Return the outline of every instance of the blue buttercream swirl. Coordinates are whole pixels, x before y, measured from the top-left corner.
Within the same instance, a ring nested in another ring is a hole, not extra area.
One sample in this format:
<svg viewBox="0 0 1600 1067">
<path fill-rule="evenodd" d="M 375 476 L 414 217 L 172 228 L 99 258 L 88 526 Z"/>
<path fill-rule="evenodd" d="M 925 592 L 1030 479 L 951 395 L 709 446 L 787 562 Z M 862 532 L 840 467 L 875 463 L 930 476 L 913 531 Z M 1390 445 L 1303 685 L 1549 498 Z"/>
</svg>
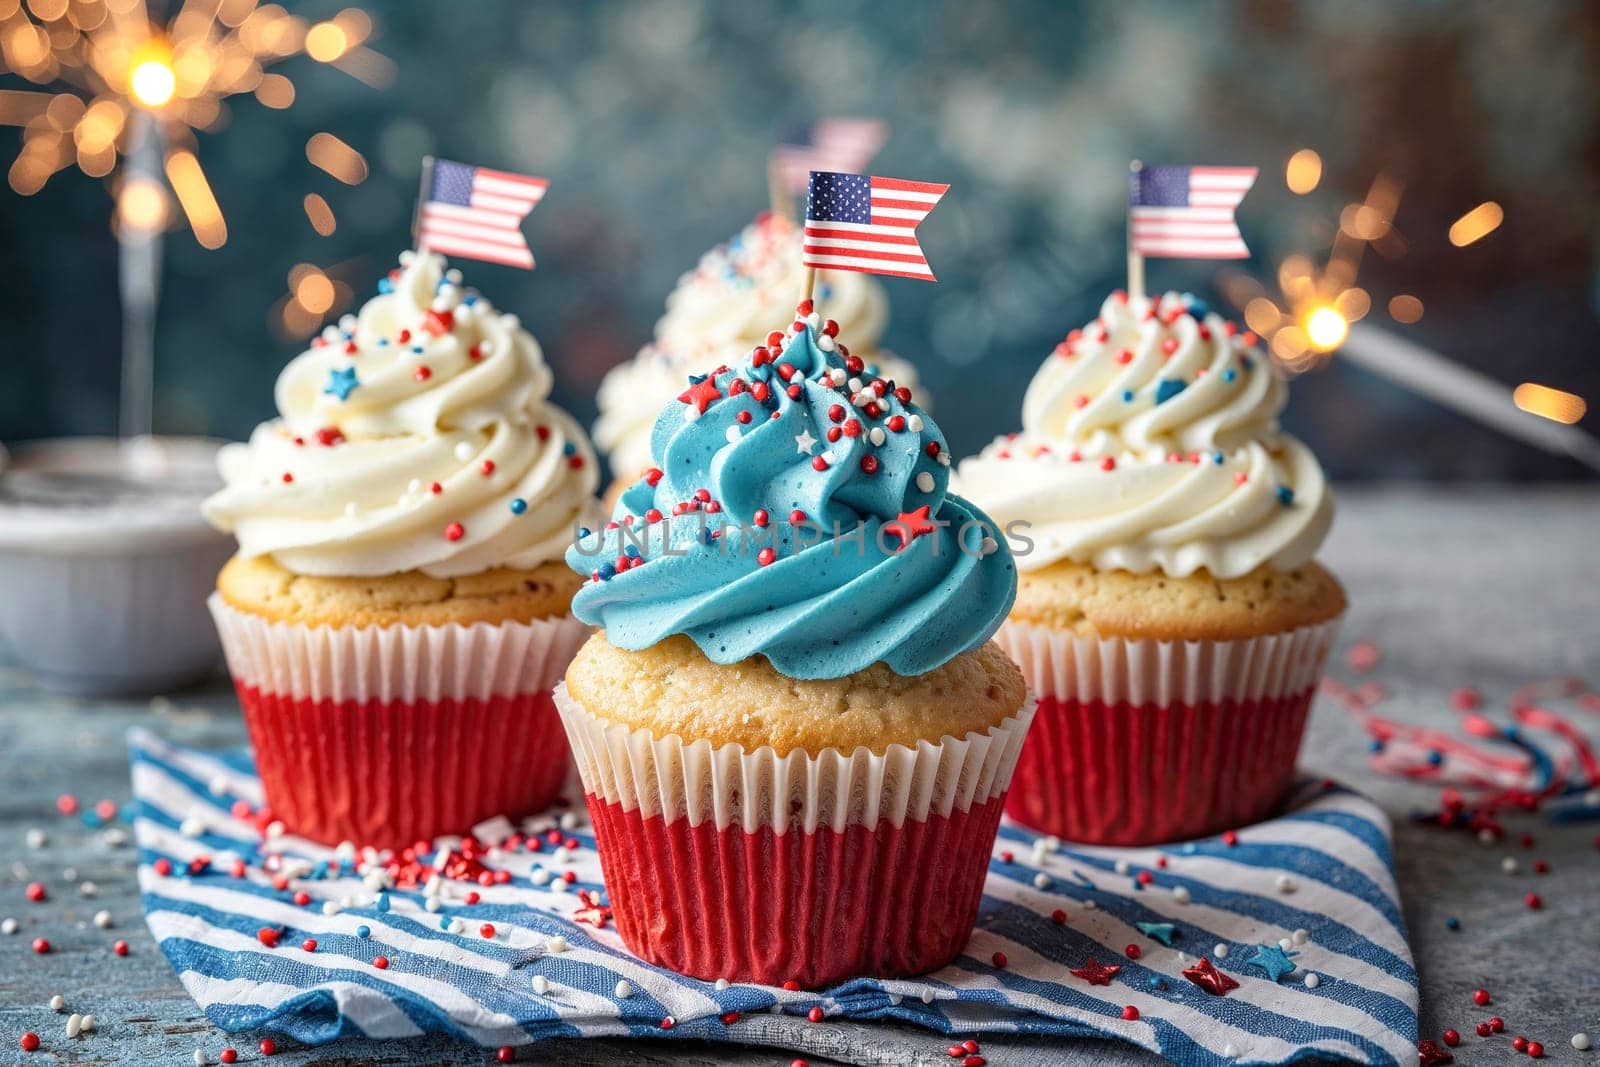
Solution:
<svg viewBox="0 0 1600 1067">
<path fill-rule="evenodd" d="M 712 661 L 729 665 L 759 653 L 797 680 L 842 677 L 882 660 L 901 675 L 920 675 L 989 640 L 1016 596 L 1016 567 L 993 522 L 970 503 L 947 492 L 949 454 L 939 427 L 900 388 L 871 374 L 810 317 L 795 323 L 780 343 L 759 347 L 737 364 L 690 380 L 684 393 L 660 413 L 651 436 L 656 467 L 625 491 L 605 529 L 583 533 L 566 554 L 570 566 L 591 578 L 574 597 L 573 611 L 582 621 L 604 628 L 612 645 L 638 651 L 677 633 L 689 636 Z"/>
</svg>

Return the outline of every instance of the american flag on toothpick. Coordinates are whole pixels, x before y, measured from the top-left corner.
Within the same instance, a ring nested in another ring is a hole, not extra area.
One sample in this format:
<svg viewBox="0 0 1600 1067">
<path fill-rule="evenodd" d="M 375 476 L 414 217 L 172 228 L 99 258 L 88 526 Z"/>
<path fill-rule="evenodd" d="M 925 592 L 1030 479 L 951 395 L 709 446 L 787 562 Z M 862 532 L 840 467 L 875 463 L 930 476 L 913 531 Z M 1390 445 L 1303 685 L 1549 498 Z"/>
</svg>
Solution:
<svg viewBox="0 0 1600 1067">
<path fill-rule="evenodd" d="M 936 280 L 915 234 L 916 227 L 931 212 L 948 189 L 949 185 L 847 173 L 815 172 L 810 173 L 802 259 L 806 267 L 901 276 L 930 281 Z"/>
<path fill-rule="evenodd" d="M 889 136 L 889 124 L 874 118 L 822 118 L 809 125 L 790 130 L 773 150 L 771 161 L 783 189 L 790 197 L 807 191 L 810 173 L 814 171 L 859 172 L 873 159 Z"/>
<path fill-rule="evenodd" d="M 1250 254 L 1236 223 L 1235 210 L 1253 184 L 1259 169 L 1251 167 L 1175 166 L 1134 167 L 1130 175 L 1129 240 L 1130 252 L 1149 257 L 1209 259 L 1247 258 Z"/>
<path fill-rule="evenodd" d="M 533 255 L 520 229 L 522 221 L 543 198 L 549 183 L 547 179 L 510 173 L 447 160 L 425 160 L 422 191 L 415 228 L 418 243 L 435 252 L 529 269 L 535 266 Z"/>
</svg>

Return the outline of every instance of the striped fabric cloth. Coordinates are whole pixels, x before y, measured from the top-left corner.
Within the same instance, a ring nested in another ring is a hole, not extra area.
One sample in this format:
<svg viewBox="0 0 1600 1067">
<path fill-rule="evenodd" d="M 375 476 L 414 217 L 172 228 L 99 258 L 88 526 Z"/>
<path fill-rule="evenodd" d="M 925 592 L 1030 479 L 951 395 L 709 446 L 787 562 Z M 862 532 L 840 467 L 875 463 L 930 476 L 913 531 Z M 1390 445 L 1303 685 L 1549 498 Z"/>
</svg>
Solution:
<svg viewBox="0 0 1600 1067">
<path fill-rule="evenodd" d="M 1417 982 L 1395 883 L 1389 821 L 1369 800 L 1335 787 L 1307 782 L 1283 817 L 1239 831 L 1235 842 L 1214 838 L 1164 849 L 1067 849 L 1006 823 L 996 846 L 978 927 L 963 957 L 935 975 L 905 980 L 857 979 L 820 992 L 702 982 L 645 965 L 625 951 L 613 927 L 575 921 L 587 894 L 603 893 L 599 863 L 586 824 L 560 829 L 561 842 L 498 853 L 487 864 L 512 874 L 506 884 L 447 883 L 435 913 L 421 890 L 378 893 L 333 851 L 286 835 L 262 840 L 236 804 L 262 802 L 248 751 L 204 752 L 174 747 L 140 730 L 130 735 L 142 893 L 149 926 L 185 986 L 213 1022 L 230 1032 L 261 1028 L 315 1044 L 354 1034 L 391 1039 L 438 1031 L 493 1048 L 555 1036 L 650 1035 L 750 1042 L 761 1037 L 728 1013 L 824 1011 L 830 1017 L 897 1020 L 963 1039 L 992 1032 L 1101 1037 L 1124 1040 L 1183 1064 L 1286 1063 L 1316 1052 L 1358 1063 L 1412 1064 L 1417 1054 Z M 1182 975 L 1204 955 L 1238 987 L 1213 996 Z M 264 852 L 316 869 L 279 890 L 263 868 Z M 1093 959 L 1121 970 L 1103 986 L 1072 974 Z M 263 926 L 281 932 L 275 948 L 257 938 Z M 524 828 L 545 833 L 557 825 L 547 816 Z M 1273 981 L 1266 964 L 1295 966 Z"/>
</svg>

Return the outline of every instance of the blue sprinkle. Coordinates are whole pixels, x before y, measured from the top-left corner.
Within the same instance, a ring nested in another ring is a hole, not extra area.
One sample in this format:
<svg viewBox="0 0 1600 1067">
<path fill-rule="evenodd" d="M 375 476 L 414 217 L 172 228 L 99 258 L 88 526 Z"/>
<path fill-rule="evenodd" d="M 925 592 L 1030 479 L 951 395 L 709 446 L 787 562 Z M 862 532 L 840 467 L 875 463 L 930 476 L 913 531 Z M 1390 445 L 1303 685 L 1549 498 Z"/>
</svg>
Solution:
<svg viewBox="0 0 1600 1067">
<path fill-rule="evenodd" d="M 1226 368 L 1222 374 L 1222 380 L 1227 383 L 1230 383 L 1236 380 L 1237 376 L 1237 371 L 1232 368 Z"/>
<path fill-rule="evenodd" d="M 447 915 L 441 915 L 439 921 L 439 928 L 442 930 L 448 931 L 452 922 L 452 918 Z"/>
<path fill-rule="evenodd" d="M 1190 315 L 1197 319 L 1203 318 L 1208 314 L 1210 309 L 1206 302 L 1190 296 L 1187 300 L 1187 309 Z"/>
<path fill-rule="evenodd" d="M 1130 884 L 1133 891 L 1139 892 L 1144 890 L 1145 886 L 1136 879 L 1133 879 Z"/>
<path fill-rule="evenodd" d="M 1173 379 L 1158 379 L 1156 391 L 1156 404 L 1162 404 L 1181 393 L 1186 387 L 1187 383 L 1181 380 Z"/>
<path fill-rule="evenodd" d="M 389 278 L 385 277 L 379 279 L 377 283 L 377 291 L 381 294 L 388 294 L 394 292 L 394 287 L 392 282 Z"/>
<path fill-rule="evenodd" d="M 826 301 L 832 298 L 833 292 L 831 285 L 827 284 L 822 284 L 819 289 L 819 295 L 821 300 Z"/>
<path fill-rule="evenodd" d="M 601 566 L 598 570 L 602 580 L 609 580 L 616 576 L 617 572 L 614 564 L 606 563 Z"/>
<path fill-rule="evenodd" d="M 381 913 L 386 913 L 390 911 L 390 901 L 387 893 L 379 893 L 376 898 L 375 909 Z"/>
<path fill-rule="evenodd" d="M 424 347 L 418 345 L 416 346 L 412 346 L 411 350 L 413 354 L 422 354 L 424 351 Z"/>
<path fill-rule="evenodd" d="M 1182 852 L 1187 855 L 1193 855 L 1198 851 L 1198 847 L 1195 843 L 1191 842 L 1185 844 L 1182 848 Z"/>
<path fill-rule="evenodd" d="M 509 504 L 510 511 L 515 515 L 523 515 L 528 509 L 528 505 L 525 499 L 518 497 L 511 500 Z"/>
<path fill-rule="evenodd" d="M 1248 355 L 1240 355 L 1239 360 L 1241 365 L 1245 370 L 1249 370 L 1253 368 L 1253 361 Z"/>
<path fill-rule="evenodd" d="M 1226 458 L 1224 453 L 1220 451 L 1213 454 L 1213 464 L 1220 465 L 1224 464 Z"/>
<path fill-rule="evenodd" d="M 82 811 L 81 820 L 84 826 L 91 829 L 100 828 L 104 823 L 104 819 L 93 809 Z"/>
<path fill-rule="evenodd" d="M 1135 394 L 1132 390 L 1124 390 L 1122 393 L 1122 402 L 1129 403 L 1133 402 Z"/>
<path fill-rule="evenodd" d="M 1369 744 L 1369 750 L 1374 753 L 1380 753 L 1384 751 L 1385 743 L 1382 739 L 1374 739 Z"/>
<path fill-rule="evenodd" d="M 1446 917 L 1445 923 L 1446 927 L 1452 931 L 1460 929 L 1461 924 L 1460 919 L 1454 916 Z"/>
<path fill-rule="evenodd" d="M 357 937 L 365 939 L 369 937 L 371 932 L 370 927 L 365 924 L 357 925 L 355 932 Z"/>
<path fill-rule="evenodd" d="M 707 545 L 713 545 L 715 538 L 712 531 L 707 527 L 700 530 L 700 540 Z"/>
<path fill-rule="evenodd" d="M 1436 750 L 1428 752 L 1427 761 L 1430 766 L 1440 766 L 1444 761 L 1443 753 Z"/>
<path fill-rule="evenodd" d="M 1164 981 L 1159 976 L 1151 976 L 1148 981 L 1151 987 L 1160 990 L 1165 989 Z"/>
<path fill-rule="evenodd" d="M 578 531 L 578 537 L 580 540 L 588 538 L 592 532 L 588 527 L 580 527 Z"/>
<path fill-rule="evenodd" d="M 1281 486 L 1277 490 L 1277 496 L 1280 503 L 1285 506 L 1289 506 L 1293 504 L 1294 500 L 1294 492 L 1291 487 Z"/>
<path fill-rule="evenodd" d="M 376 343 L 380 347 L 384 347 L 388 346 L 390 342 L 387 338 L 379 338 Z"/>
<path fill-rule="evenodd" d="M 631 558 L 639 558 L 641 554 L 639 548 L 635 545 L 630 544 L 625 549 L 625 555 Z"/>
<path fill-rule="evenodd" d="M 478 295 L 473 293 L 469 293 L 463 297 L 461 303 L 465 306 L 471 306 L 476 304 L 479 299 Z"/>
<path fill-rule="evenodd" d="M 565 455 L 570 456 L 576 452 L 576 447 L 575 443 L 571 441 L 566 441 L 563 446 L 563 451 Z"/>
</svg>

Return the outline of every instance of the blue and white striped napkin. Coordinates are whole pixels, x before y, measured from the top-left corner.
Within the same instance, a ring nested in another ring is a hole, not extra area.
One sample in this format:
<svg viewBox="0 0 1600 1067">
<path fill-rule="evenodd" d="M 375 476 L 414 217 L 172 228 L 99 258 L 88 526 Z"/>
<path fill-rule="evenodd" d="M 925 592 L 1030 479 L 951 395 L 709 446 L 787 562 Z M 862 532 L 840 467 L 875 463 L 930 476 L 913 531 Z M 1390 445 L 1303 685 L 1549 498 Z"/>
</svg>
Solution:
<svg viewBox="0 0 1600 1067">
<path fill-rule="evenodd" d="M 752 1040 L 730 1028 L 731 1013 L 823 1010 L 828 1017 L 898 1020 L 957 1037 L 1005 1033 L 1108 1037 L 1127 1041 L 1183 1064 L 1284 1063 L 1316 1053 L 1362 1063 L 1412 1064 L 1417 1053 L 1417 981 L 1396 888 L 1388 819 L 1361 796 L 1316 782 L 1299 789 L 1288 815 L 1239 831 L 1233 845 L 1218 837 L 1161 849 L 1068 849 L 1006 823 L 997 842 L 976 932 L 962 957 L 936 975 L 904 980 L 856 979 L 820 992 L 697 981 L 650 966 L 627 953 L 613 927 L 574 921 L 580 890 L 603 894 L 600 866 L 587 825 L 562 831 L 572 848 L 505 851 L 488 862 L 512 875 L 505 885 L 448 882 L 432 912 L 422 890 L 378 893 L 333 851 L 286 835 L 262 843 L 253 826 L 230 813 L 235 801 L 263 802 L 248 750 L 206 752 L 177 748 L 137 729 L 130 736 L 141 886 L 149 927 L 186 987 L 212 1021 L 230 1032 L 261 1028 L 313 1044 L 351 1035 L 398 1039 L 438 1031 L 486 1046 L 519 1045 L 554 1036 L 640 1035 Z M 264 851 L 315 865 L 315 873 L 279 891 L 261 867 Z M 1183 976 L 1203 956 L 1239 985 L 1218 997 Z M 1072 973 L 1092 960 L 1122 969 L 1106 985 L 1093 984 Z M 256 936 L 263 925 L 282 930 L 275 949 Z M 188 871 L 199 856 L 212 861 L 200 874 Z M 249 865 L 242 878 L 230 871 L 236 857 Z M 173 870 L 164 877 L 153 866 L 164 856 Z M 529 825 L 543 831 L 555 824 L 548 816 Z"/>
</svg>

